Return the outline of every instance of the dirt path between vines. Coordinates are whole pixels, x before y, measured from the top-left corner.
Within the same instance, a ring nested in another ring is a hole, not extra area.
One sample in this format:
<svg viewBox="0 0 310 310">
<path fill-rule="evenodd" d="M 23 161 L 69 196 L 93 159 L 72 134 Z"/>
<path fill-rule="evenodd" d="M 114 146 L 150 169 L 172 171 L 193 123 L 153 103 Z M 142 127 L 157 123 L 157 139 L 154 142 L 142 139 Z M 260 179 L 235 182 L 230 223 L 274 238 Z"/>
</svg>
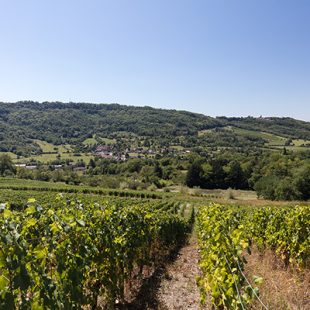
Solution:
<svg viewBox="0 0 310 310">
<path fill-rule="evenodd" d="M 177 258 L 174 263 L 168 266 L 165 275 L 162 280 L 158 293 L 159 306 L 158 309 L 162 310 L 183 309 L 192 310 L 201 309 L 200 304 L 200 297 L 199 290 L 196 283 L 196 280 L 199 275 L 199 269 L 198 265 L 199 259 L 198 246 L 196 236 L 192 235 L 188 242 L 180 251 Z"/>
<path fill-rule="evenodd" d="M 185 245 L 166 262 L 165 266 L 158 268 L 150 278 L 146 279 L 146 281 L 142 286 L 135 301 L 121 309 L 150 310 L 172 310 L 176 309 L 181 310 L 196 310 L 203 309 L 200 305 L 200 299 L 199 290 L 196 283 L 196 279 L 199 274 L 199 269 L 198 265 L 199 257 L 198 246 L 196 236 L 193 234 Z"/>
</svg>

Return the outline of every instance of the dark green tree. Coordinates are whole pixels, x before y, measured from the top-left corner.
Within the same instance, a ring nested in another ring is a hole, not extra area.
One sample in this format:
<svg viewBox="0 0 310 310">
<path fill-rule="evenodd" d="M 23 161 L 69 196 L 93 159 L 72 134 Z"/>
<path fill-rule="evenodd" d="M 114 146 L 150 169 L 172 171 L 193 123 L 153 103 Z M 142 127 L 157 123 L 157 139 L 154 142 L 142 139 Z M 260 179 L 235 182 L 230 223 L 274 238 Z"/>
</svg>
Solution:
<svg viewBox="0 0 310 310">
<path fill-rule="evenodd" d="M 96 166 L 96 165 L 95 161 L 91 158 L 89 162 L 89 167 L 91 168 L 95 168 Z"/>
<path fill-rule="evenodd" d="M 190 187 L 198 186 L 202 186 L 203 184 L 203 171 L 202 164 L 200 160 L 195 160 L 190 166 L 187 172 L 186 179 L 186 185 Z"/>
<path fill-rule="evenodd" d="M 161 167 L 159 163 L 157 162 L 159 161 L 155 161 L 154 172 L 155 176 L 159 177 L 157 178 L 162 178 L 163 174 L 162 168 Z"/>
<path fill-rule="evenodd" d="M 2 154 L 4 155 L 0 155 L 0 175 L 4 176 L 5 175 L 9 175 L 14 174 L 16 173 L 16 169 L 14 165 L 10 156 L 6 154 Z"/>
<path fill-rule="evenodd" d="M 293 180 L 294 185 L 299 193 L 300 195 L 299 199 L 306 200 L 310 199 L 310 166 L 306 166 L 308 167 L 302 167 L 301 171 L 299 171 L 295 177 L 294 182 Z"/>
<path fill-rule="evenodd" d="M 227 173 L 226 182 L 229 187 L 237 189 L 242 189 L 246 187 L 246 182 L 244 173 L 239 162 L 237 161 L 231 161 L 229 165 L 229 169 Z"/>
</svg>

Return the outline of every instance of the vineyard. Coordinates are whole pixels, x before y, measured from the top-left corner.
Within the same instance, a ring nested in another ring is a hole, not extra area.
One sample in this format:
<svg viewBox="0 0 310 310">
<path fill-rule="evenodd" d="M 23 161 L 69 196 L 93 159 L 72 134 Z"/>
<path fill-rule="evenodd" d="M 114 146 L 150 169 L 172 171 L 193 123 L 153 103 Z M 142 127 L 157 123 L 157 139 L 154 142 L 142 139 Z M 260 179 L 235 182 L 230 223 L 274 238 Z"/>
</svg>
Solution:
<svg viewBox="0 0 310 310">
<path fill-rule="evenodd" d="M 255 244 L 262 252 L 269 247 L 284 261 L 285 265 L 294 264 L 299 268 L 306 268 L 310 257 L 310 206 L 297 206 L 293 208 L 252 208 L 248 209 L 235 207 L 230 207 L 213 204 L 200 209 L 197 218 L 198 233 L 201 251 L 201 261 L 200 265 L 203 275 L 198 282 L 201 289 L 203 303 L 211 294 L 211 302 L 216 308 L 241 309 L 246 309 L 247 305 L 254 299 L 258 299 L 263 310 L 268 308 L 260 299 L 258 287 L 252 287 L 264 280 L 256 276 L 252 282 L 246 277 L 244 271 L 246 263 L 244 256 L 245 252 L 251 253 L 251 245 Z"/>
<path fill-rule="evenodd" d="M 188 1 L 36 0 L 0 1 L 1 48 L 0 117 L 0 310 L 310 310 L 310 35 L 310 0 L 293 1 L 205 0 Z"/>
<path fill-rule="evenodd" d="M 170 255 L 185 244 L 191 233 L 195 218 L 200 257 L 199 267 L 201 271 L 197 282 L 200 292 L 202 308 L 205 303 L 216 309 L 247 309 L 255 300 L 263 310 L 269 308 L 260 296 L 259 287 L 263 280 L 259 275 L 251 278 L 246 274 L 246 255 L 250 255 L 253 246 L 263 253 L 267 249 L 272 250 L 283 262 L 286 266 L 296 266 L 300 271 L 309 268 L 310 250 L 310 206 L 282 207 L 243 207 L 214 204 L 201 205 L 201 200 L 181 203 L 176 200 L 142 196 L 138 192 L 135 196 L 125 197 L 104 196 L 93 193 L 69 193 L 57 194 L 52 190 L 44 190 L 30 188 L 26 190 L 6 189 L 1 190 L 0 221 L 0 309 L 113 309 L 125 306 L 137 285 L 141 285 L 144 278 L 152 275 L 159 267 L 164 265 Z"/>
<path fill-rule="evenodd" d="M 69 185 L 61 183 L 60 184 L 48 182 L 40 181 L 27 180 L 23 180 L 4 178 L 0 178 L 0 190 L 2 195 L 4 190 L 17 191 L 13 196 L 21 196 L 21 191 L 30 192 L 28 191 L 39 192 L 44 192 L 59 193 L 57 192 L 76 194 L 89 194 L 105 196 L 114 197 L 144 198 L 149 199 L 161 199 L 162 195 L 158 193 L 128 190 L 124 191 L 115 189 L 96 188 L 88 186 L 79 186 Z"/>
<path fill-rule="evenodd" d="M 160 203 L 142 202 L 138 205 L 130 203 L 85 203 L 58 195 L 53 202 L 40 205 L 34 199 L 30 199 L 23 210 L 12 210 L 9 204 L 1 204 L 1 237 L 0 272 L 1 308 L 10 309 L 79 309 L 83 306 L 97 307 L 99 297 L 104 299 L 104 303 L 111 306 L 123 300 L 126 287 L 130 286 L 131 279 L 142 275 L 144 268 L 154 266 L 168 254 L 176 246 L 183 241 L 190 228 L 192 217 L 184 218 L 182 214 L 184 209 L 173 203 Z"/>
</svg>

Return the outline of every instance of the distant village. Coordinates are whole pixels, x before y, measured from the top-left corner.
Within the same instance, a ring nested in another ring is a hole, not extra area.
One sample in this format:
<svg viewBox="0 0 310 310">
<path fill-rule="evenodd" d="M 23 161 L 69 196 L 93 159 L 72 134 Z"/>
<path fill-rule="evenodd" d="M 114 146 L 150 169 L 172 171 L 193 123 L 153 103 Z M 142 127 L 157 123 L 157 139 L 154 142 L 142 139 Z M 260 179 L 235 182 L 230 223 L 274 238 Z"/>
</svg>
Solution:
<svg viewBox="0 0 310 310">
<path fill-rule="evenodd" d="M 113 159 L 119 161 L 125 161 L 129 159 L 136 158 L 154 158 L 158 155 L 186 155 L 190 153 L 190 150 L 184 150 L 180 151 L 175 148 L 169 147 L 156 150 L 155 149 L 139 147 L 130 149 L 126 148 L 124 152 L 120 153 L 119 152 L 115 152 L 113 146 L 107 145 L 98 145 L 93 152 L 93 155 L 96 157 L 108 159 Z"/>
<path fill-rule="evenodd" d="M 192 151 L 183 149 L 179 151 L 177 148 L 169 147 L 157 149 L 147 148 L 145 147 L 127 148 L 122 152 L 116 150 L 114 145 L 98 145 L 90 152 L 95 158 L 99 158 L 112 160 L 119 161 L 124 161 L 135 158 L 138 159 L 156 158 L 158 156 L 180 156 L 184 156 L 188 155 Z M 47 165 L 54 170 L 58 170 L 66 167 L 71 169 L 76 172 L 85 172 L 87 168 L 85 163 L 82 160 L 77 162 L 71 161 L 64 164 L 60 163 Z M 16 167 L 23 168 L 27 170 L 33 170 L 37 169 L 40 165 L 34 162 L 35 163 L 19 163 L 15 164 Z"/>
</svg>

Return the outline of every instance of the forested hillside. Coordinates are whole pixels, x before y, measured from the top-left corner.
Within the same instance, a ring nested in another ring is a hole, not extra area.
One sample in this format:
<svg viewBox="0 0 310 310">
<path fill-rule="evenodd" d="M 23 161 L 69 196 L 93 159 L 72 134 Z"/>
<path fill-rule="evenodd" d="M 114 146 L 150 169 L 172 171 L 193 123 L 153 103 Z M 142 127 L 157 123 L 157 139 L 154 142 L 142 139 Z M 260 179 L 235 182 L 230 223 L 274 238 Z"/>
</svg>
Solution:
<svg viewBox="0 0 310 310">
<path fill-rule="evenodd" d="M 157 109 L 149 107 L 137 107 L 114 104 L 101 104 L 48 102 L 42 103 L 25 101 L 14 103 L 0 103 L 0 151 L 24 154 L 40 152 L 40 147 L 32 141 L 38 139 L 58 145 L 63 144 L 79 145 L 86 139 L 95 135 L 103 137 L 114 137 L 118 133 L 128 133 L 143 137 L 158 139 L 167 144 L 171 142 L 178 144 L 182 143 L 187 147 L 193 147 L 197 145 L 212 146 L 265 146 L 266 142 L 271 145 L 273 141 L 278 139 L 283 140 L 279 145 L 290 144 L 292 139 L 302 139 L 305 144 L 310 138 L 310 123 L 287 118 L 230 118 L 222 117 L 214 118 L 194 113 L 183 111 Z M 267 137 L 266 133 L 272 135 Z"/>
<path fill-rule="evenodd" d="M 109 105 L 105 104 L 63 103 L 47 103 L 25 102 L 20 102 L 16 103 L 0 103 L 0 121 L 2 148 L 6 147 L 10 148 L 10 141 L 14 141 L 14 145 L 19 144 L 23 144 L 32 139 L 38 139 L 47 141 L 56 144 L 67 143 L 74 144 L 80 142 L 94 134 L 102 135 L 106 136 L 119 131 L 132 133 L 143 136 L 166 136 L 195 135 L 200 130 L 220 126 L 222 122 L 216 120 L 202 115 L 186 112 L 155 109 L 148 107 L 131 107 L 114 104 Z"/>
<path fill-rule="evenodd" d="M 0 103 L 0 175 L 4 176 L 13 175 L 19 178 L 44 181 L 65 182 L 71 184 L 86 184 L 111 188 L 148 189 L 160 189 L 174 185 L 184 185 L 209 189 L 254 189 L 259 196 L 270 199 L 281 199 L 290 200 L 297 199 L 308 200 L 309 196 L 310 123 L 289 118 L 268 118 L 258 117 L 234 118 L 220 117 L 214 118 L 190 112 L 108 104 L 19 102 L 17 103 Z"/>
</svg>

